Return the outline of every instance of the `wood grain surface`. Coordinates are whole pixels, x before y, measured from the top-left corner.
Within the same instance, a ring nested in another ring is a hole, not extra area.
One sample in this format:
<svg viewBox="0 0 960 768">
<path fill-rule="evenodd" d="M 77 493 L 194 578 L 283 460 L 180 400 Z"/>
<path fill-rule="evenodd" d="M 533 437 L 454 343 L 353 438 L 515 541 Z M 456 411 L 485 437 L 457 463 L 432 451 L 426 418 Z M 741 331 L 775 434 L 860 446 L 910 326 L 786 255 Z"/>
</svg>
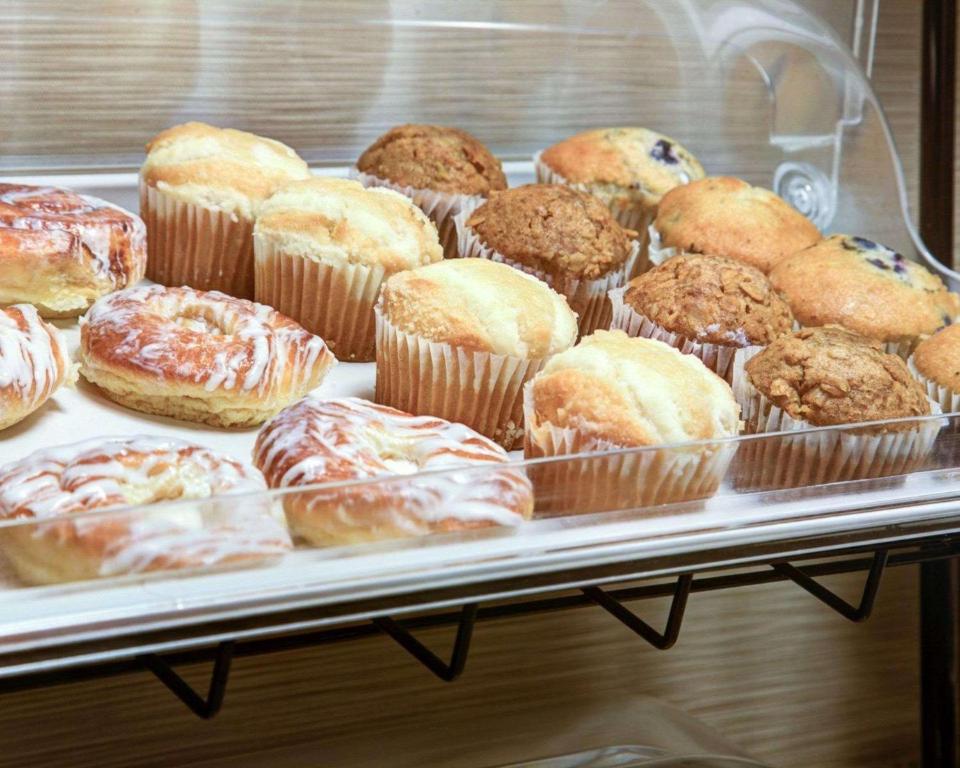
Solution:
<svg viewBox="0 0 960 768">
<path fill-rule="evenodd" d="M 635 697 L 655 696 L 682 707 L 754 755 L 783 768 L 899 768 L 918 763 L 916 569 L 898 567 L 885 576 L 875 616 L 864 625 L 850 625 L 792 585 L 782 584 L 693 596 L 678 647 L 666 653 L 653 651 L 598 608 L 479 625 L 465 678 L 449 686 L 438 682 L 385 637 L 237 662 L 223 713 L 211 723 L 197 721 L 147 673 L 0 697 L 0 768 L 192 766 L 206 768 L 353 766 L 483 766 L 582 746 L 634 740 L 644 724 L 635 717 Z M 117 162 L 137 163 L 143 141 L 163 123 L 199 116 L 226 120 L 238 110 L 225 83 L 241 79 L 262 109 L 249 127 L 281 138 L 327 159 L 347 159 L 397 116 L 381 109 L 398 67 L 417 68 L 425 98 L 417 119 L 452 120 L 440 66 L 463 72 L 462 87 L 479 91 L 475 111 L 456 120 L 486 127 L 490 143 L 533 148 L 576 125 L 606 123 L 603 111 L 568 118 L 550 112 L 551 94 L 584 86 L 548 76 L 559 60 L 603 71 L 612 88 L 604 103 L 616 104 L 618 90 L 651 95 L 641 114 L 669 113 L 685 139 L 699 137 L 710 150 L 711 120 L 700 103 L 655 100 L 658 72 L 638 68 L 611 55 L 601 36 L 572 51 L 549 39 L 522 62 L 499 61 L 499 69 L 522 66 L 540 77 L 535 122 L 518 105 L 518 94 L 489 86 L 495 56 L 422 65 L 400 39 L 399 57 L 355 54 L 338 39 L 337 13 L 347 13 L 350 2 L 294 3 L 298 12 L 319 20 L 291 34 L 270 4 L 244 6 L 256 14 L 240 38 L 228 37 L 215 15 L 226 4 L 160 0 L 137 5 L 102 1 L 115 20 L 106 26 L 92 22 L 84 4 L 55 0 L 11 0 L 0 6 L 0 46 L 17 66 L 0 75 L 0 151 L 5 161 L 66 152 L 92 163 L 106 142 L 117 149 Z M 883 2 L 874 80 L 896 135 L 915 202 L 918 130 L 920 3 L 913 0 Z M 566 5 L 537 0 L 512 5 L 518 17 L 565 19 Z M 134 82 L 124 60 L 152 55 L 150 82 Z M 244 64 L 231 71 L 218 63 L 232 45 L 244 48 Z M 731 124 L 746 143 L 756 139 L 746 111 Z M 622 23 L 660 25 L 660 19 L 629 19 L 630 3 L 614 3 Z M 855 575 L 830 580 L 848 595 L 857 593 L 863 578 Z M 439 630 L 423 635 L 437 649 L 449 647 L 449 631 Z M 635 607 L 645 616 L 660 616 L 663 604 L 647 602 Z M 664 70 L 676 71 L 678 52 L 663 48 Z M 186 671 L 201 686 L 206 669 Z M 163 37 L 166 55 L 155 54 L 157 37 Z M 199 38 L 198 14 L 209 21 Z M 387 34 L 374 24 L 370 36 Z"/>
</svg>

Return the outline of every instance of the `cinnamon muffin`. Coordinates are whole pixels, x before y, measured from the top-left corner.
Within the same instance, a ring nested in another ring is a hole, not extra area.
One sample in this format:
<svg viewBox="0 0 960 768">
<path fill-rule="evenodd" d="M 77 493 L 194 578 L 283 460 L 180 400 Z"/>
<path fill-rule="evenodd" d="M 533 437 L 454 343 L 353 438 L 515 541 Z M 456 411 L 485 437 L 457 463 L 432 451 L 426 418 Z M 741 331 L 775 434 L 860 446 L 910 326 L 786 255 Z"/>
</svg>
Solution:
<svg viewBox="0 0 960 768">
<path fill-rule="evenodd" d="M 914 469 L 929 452 L 940 426 L 939 420 L 908 420 L 932 414 L 932 404 L 901 358 L 885 352 L 879 343 L 836 325 L 804 329 L 778 338 L 744 363 L 740 356 L 735 365 L 734 391 L 742 407 L 748 433 L 774 432 L 902 419 L 889 424 L 873 424 L 852 430 L 818 432 L 787 439 L 760 441 L 752 445 L 754 470 L 776 484 L 793 485 L 896 474 Z"/>
<path fill-rule="evenodd" d="M 437 225 L 446 258 L 457 257 L 456 229 L 452 218 L 460 212 L 477 206 L 493 191 L 507 189 L 507 182 L 499 161 L 480 141 L 466 131 L 444 126 L 409 124 L 392 128 L 373 143 L 358 159 L 355 170 L 360 181 L 366 186 L 387 186 L 410 197 Z"/>
<path fill-rule="evenodd" d="M 770 273 L 771 283 L 785 296 L 800 324 L 812 326 L 837 324 L 884 343 L 889 351 L 907 358 L 920 338 L 952 322 L 960 312 L 960 297 L 948 291 L 938 276 L 887 247 L 864 238 L 837 234 L 782 260 Z"/>
<path fill-rule="evenodd" d="M 168 286 L 186 285 L 201 290 L 219 290 L 238 298 L 254 298 L 253 224 L 259 205 L 282 185 L 311 176 L 305 162 L 290 148 L 276 141 L 241 131 L 192 122 L 163 130 L 146 145 L 147 156 L 140 173 L 140 209 L 147 228 L 147 278 Z"/>
<path fill-rule="evenodd" d="M 950 325 L 919 343 L 908 363 L 911 371 L 926 389 L 929 398 L 940 405 L 944 412 L 952 413 L 960 410 L 960 325 Z"/>
<path fill-rule="evenodd" d="M 664 194 L 674 187 L 704 177 L 704 171 L 698 160 L 687 150 L 673 139 L 643 127 L 622 127 L 590 130 L 565 139 L 534 156 L 538 182 L 566 184 L 597 197 L 608 206 L 622 226 L 638 231 L 644 238 Z"/>
<path fill-rule="evenodd" d="M 624 284 L 637 256 L 638 244 L 630 239 L 631 232 L 622 228 L 603 204 L 591 195 L 560 185 L 531 184 L 492 194 L 489 200 L 470 214 L 461 214 L 457 220 L 460 231 L 461 255 L 486 258 L 505 263 L 536 276 L 565 296 L 580 318 L 580 333 L 585 335 L 600 327 L 608 327 L 611 311 L 606 292 Z"/>
<path fill-rule="evenodd" d="M 762 272 L 746 264 L 726 258 L 695 254 L 680 254 L 634 279 L 625 287 L 610 292 L 613 308 L 612 327 L 626 331 L 629 335 L 659 339 L 687 353 L 696 355 L 712 370 L 731 384 L 734 352 L 740 348 L 766 345 L 793 328 L 793 316 L 785 301 L 775 292 Z"/>
<path fill-rule="evenodd" d="M 651 261 L 659 263 L 680 251 L 718 255 L 742 261 L 766 273 L 780 260 L 819 241 L 820 233 L 812 222 L 771 191 L 732 177 L 708 177 L 675 188 L 665 194 L 659 206 L 656 218 L 651 226 L 649 251 Z"/>
<path fill-rule="evenodd" d="M 682 446 L 692 441 L 722 440 L 738 435 L 740 411 L 729 386 L 698 359 L 654 339 L 631 338 L 621 331 L 598 331 L 572 348 L 553 357 L 525 389 L 526 438 L 524 445 L 526 457 L 554 456 L 628 448 L 671 446 L 659 450 L 628 452 L 607 457 L 531 467 L 539 509 L 556 512 L 565 510 L 598 511 L 702 498 L 716 491 L 737 444 L 727 442 Z"/>
<path fill-rule="evenodd" d="M 522 387 L 552 355 L 570 347 L 576 340 L 576 317 L 563 298 L 538 279 L 496 262 L 480 259 L 448 260 L 393 275 L 385 282 L 377 308 L 377 357 L 376 402 L 419 415 L 430 415 L 465 424 L 510 450 L 522 441 Z"/>
<path fill-rule="evenodd" d="M 274 194 L 261 206 L 254 230 L 254 246 L 256 262 L 255 283 L 257 301 L 273 307 L 324 339 L 340 360 L 369 361 L 374 359 L 375 326 L 373 309 L 383 280 L 391 274 L 440 260 L 442 253 L 435 226 L 407 197 L 386 188 L 366 188 L 354 181 L 332 178 L 316 178 L 292 183 Z"/>
</svg>

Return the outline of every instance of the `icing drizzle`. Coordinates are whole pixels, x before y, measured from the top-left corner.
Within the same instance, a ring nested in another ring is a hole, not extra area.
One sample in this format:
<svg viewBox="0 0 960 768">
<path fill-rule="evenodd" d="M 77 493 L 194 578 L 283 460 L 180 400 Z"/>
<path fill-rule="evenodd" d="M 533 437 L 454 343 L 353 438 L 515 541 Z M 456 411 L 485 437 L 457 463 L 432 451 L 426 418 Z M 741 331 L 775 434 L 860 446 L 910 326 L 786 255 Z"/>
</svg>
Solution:
<svg viewBox="0 0 960 768">
<path fill-rule="evenodd" d="M 35 406 L 46 400 L 64 379 L 67 366 L 68 355 L 64 338 L 56 328 L 42 320 L 34 306 L 21 303 L 0 311 L 0 390 L 12 388 L 20 400 L 24 400 Z"/>
</svg>

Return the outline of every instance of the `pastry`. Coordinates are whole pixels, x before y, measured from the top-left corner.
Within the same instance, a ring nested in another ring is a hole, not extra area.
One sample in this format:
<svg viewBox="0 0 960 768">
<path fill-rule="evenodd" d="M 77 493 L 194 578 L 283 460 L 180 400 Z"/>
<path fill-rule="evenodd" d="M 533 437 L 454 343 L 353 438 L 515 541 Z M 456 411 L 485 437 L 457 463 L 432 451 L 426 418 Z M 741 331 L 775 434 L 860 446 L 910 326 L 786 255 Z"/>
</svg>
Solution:
<svg viewBox="0 0 960 768">
<path fill-rule="evenodd" d="M 954 413 L 960 410 L 960 325 L 950 325 L 919 343 L 908 361 L 908 367 L 924 387 L 929 398 L 939 404 L 944 413 Z"/>
</svg>

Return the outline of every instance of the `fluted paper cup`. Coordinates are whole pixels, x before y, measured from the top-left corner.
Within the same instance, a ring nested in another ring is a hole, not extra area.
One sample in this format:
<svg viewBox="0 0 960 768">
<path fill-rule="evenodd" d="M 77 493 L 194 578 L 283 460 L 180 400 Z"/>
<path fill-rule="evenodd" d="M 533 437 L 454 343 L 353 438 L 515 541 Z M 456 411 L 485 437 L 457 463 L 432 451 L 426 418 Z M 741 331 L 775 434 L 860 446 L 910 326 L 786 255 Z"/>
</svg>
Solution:
<svg viewBox="0 0 960 768">
<path fill-rule="evenodd" d="M 376 402 L 418 415 L 430 415 L 465 424 L 509 450 L 519 448 L 523 439 L 523 387 L 545 364 L 546 358 L 529 359 L 467 350 L 445 343 L 430 341 L 404 331 L 391 324 L 378 304 L 376 308 Z"/>
<path fill-rule="evenodd" d="M 944 413 L 954 413 L 960 410 L 960 394 L 945 386 L 941 385 L 920 373 L 916 366 L 913 356 L 911 355 L 907 362 L 911 374 L 919 381 L 926 391 L 928 397 L 934 402 L 938 404 Z"/>
</svg>

